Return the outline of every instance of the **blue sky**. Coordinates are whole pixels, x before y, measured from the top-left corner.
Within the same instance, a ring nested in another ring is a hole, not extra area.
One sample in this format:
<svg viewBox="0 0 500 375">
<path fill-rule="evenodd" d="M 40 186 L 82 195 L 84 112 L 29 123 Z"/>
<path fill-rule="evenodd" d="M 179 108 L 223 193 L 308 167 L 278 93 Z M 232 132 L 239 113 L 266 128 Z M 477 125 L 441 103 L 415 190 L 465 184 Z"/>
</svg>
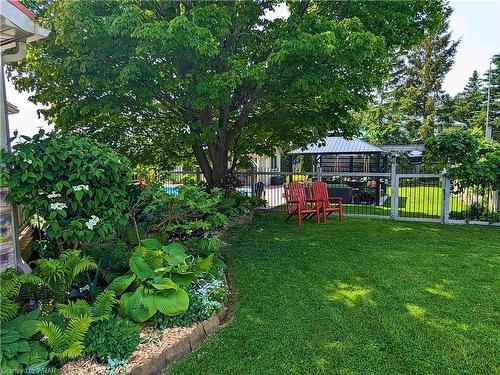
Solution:
<svg viewBox="0 0 500 375">
<path fill-rule="evenodd" d="M 490 58 L 495 54 L 500 53 L 500 0 L 493 1 L 450 1 L 451 5 L 454 9 L 450 24 L 454 40 L 461 37 L 461 43 L 458 48 L 453 68 L 448 74 L 444 82 L 444 90 L 453 95 L 457 94 L 465 85 L 473 70 L 478 70 L 479 74 L 484 74 L 488 68 Z M 18 93 L 8 81 L 6 85 L 8 100 L 19 108 L 20 113 L 9 117 L 11 132 L 16 129 L 22 134 L 29 135 L 36 133 L 39 127 L 48 128 L 47 124 L 37 116 L 36 112 L 39 107 L 28 101 L 29 93 Z M 288 12 L 286 7 L 278 7 L 275 16 L 285 16 Z"/>
</svg>

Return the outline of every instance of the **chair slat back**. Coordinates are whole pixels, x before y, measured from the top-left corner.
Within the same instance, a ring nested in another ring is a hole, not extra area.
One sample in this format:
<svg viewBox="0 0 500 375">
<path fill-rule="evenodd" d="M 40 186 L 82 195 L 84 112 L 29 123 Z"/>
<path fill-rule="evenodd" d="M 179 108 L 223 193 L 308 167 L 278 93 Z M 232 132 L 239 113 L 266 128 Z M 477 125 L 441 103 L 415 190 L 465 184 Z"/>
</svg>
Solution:
<svg viewBox="0 0 500 375">
<path fill-rule="evenodd" d="M 298 201 L 301 208 L 306 208 L 306 201 L 307 197 L 306 196 L 305 186 L 302 184 L 298 182 L 291 182 L 293 183 L 289 183 L 289 187 L 290 199 L 293 201 Z"/>
<path fill-rule="evenodd" d="M 329 202 L 329 198 L 327 184 L 324 182 L 318 181 L 314 181 L 310 186 L 310 187 L 312 194 L 313 199 L 314 199 L 325 202 Z"/>
<path fill-rule="evenodd" d="M 287 203 L 291 201 L 298 201 L 299 203 L 295 203 L 287 204 L 288 212 L 291 213 L 297 210 L 299 204 L 301 208 L 306 208 L 306 196 L 305 187 L 300 183 L 296 182 L 292 182 L 284 185 L 285 197 Z"/>
</svg>

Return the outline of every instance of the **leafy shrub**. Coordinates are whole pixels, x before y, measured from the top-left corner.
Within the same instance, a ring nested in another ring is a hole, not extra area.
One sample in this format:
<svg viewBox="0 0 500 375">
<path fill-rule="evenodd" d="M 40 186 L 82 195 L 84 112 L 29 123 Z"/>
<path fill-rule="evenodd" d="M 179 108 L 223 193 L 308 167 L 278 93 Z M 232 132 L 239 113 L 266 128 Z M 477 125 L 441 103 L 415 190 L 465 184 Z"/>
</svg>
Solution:
<svg viewBox="0 0 500 375">
<path fill-rule="evenodd" d="M 145 203 L 144 208 L 138 215 L 138 222 L 145 227 L 148 234 L 156 236 L 166 240 L 178 240 L 182 241 L 192 237 L 201 238 L 207 233 L 216 228 L 220 228 L 227 224 L 228 220 L 227 216 L 219 211 L 219 206 L 223 197 L 223 193 L 221 189 L 212 189 L 211 193 L 205 192 L 200 186 L 192 184 L 184 184 L 179 189 L 178 195 L 170 195 L 165 192 L 160 190 L 157 186 L 152 186 L 144 191 L 140 198 Z"/>
<path fill-rule="evenodd" d="M 166 241 L 184 241 L 206 239 L 211 238 L 215 232 L 241 216 L 246 215 L 262 204 L 262 199 L 248 197 L 244 194 L 236 191 L 225 193 L 221 189 L 215 188 L 208 193 L 201 186 L 193 184 L 183 184 L 179 189 L 178 195 L 167 194 L 160 185 L 149 185 L 131 206 L 135 208 L 132 213 L 139 226 L 143 227 L 148 235 L 156 237 Z"/>
<path fill-rule="evenodd" d="M 38 331 L 37 323 L 38 325 L 39 312 L 36 310 L 27 314 L 21 315 L 11 322 L 3 323 L 0 338 L 1 347 L 0 366 L 2 374 L 17 372 L 18 373 L 35 373 L 46 367 L 48 363 L 48 353 L 47 348 L 38 341 L 32 339 Z"/>
<path fill-rule="evenodd" d="M 449 215 L 450 219 L 472 221 L 476 220 L 479 221 L 486 221 L 492 223 L 500 221 L 500 213 L 496 212 L 491 212 L 483 205 L 481 203 L 475 202 L 467 210 L 457 211 L 451 211 Z"/>
<path fill-rule="evenodd" d="M 84 343 L 86 354 L 95 354 L 99 362 L 106 364 L 109 359 L 118 360 L 127 360 L 133 352 L 140 342 L 139 331 L 137 325 L 128 320 L 117 317 L 113 317 L 110 319 L 99 323 L 91 327 L 87 333 Z"/>
<path fill-rule="evenodd" d="M 114 279 L 128 270 L 128 261 L 131 252 L 125 242 L 115 236 L 105 241 L 97 241 L 87 244 L 82 247 L 82 251 L 93 259 L 96 264 L 95 273 L 87 273 L 87 284 L 89 287 L 89 294 L 91 298 L 95 298 L 99 290 L 106 287 Z"/>
<path fill-rule="evenodd" d="M 485 140 L 481 132 L 475 130 L 451 129 L 444 130 L 426 142 L 426 148 L 428 151 L 426 158 L 431 160 L 437 162 L 437 171 L 440 173 L 445 165 L 449 164 L 450 178 L 455 180 L 459 180 L 461 187 L 474 186 L 496 190 L 500 189 L 500 143 L 492 140 L 490 141 Z"/>
<path fill-rule="evenodd" d="M 98 322 L 106 320 L 110 318 L 113 306 L 116 304 L 115 294 L 111 291 L 105 291 L 98 295 L 92 306 L 83 300 L 58 305 L 59 314 L 63 317 L 63 322 L 60 324 L 50 321 L 42 321 L 37 324 L 38 328 L 43 335 L 51 350 L 49 354 L 50 359 L 56 358 L 62 361 L 79 357 L 84 353 L 83 341 L 90 326 L 93 322 Z"/>
<path fill-rule="evenodd" d="M 184 313 L 188 309 L 189 297 L 185 290 L 194 278 L 209 270 L 212 264 L 211 258 L 199 259 L 191 264 L 187 263 L 188 257 L 183 246 L 175 243 L 165 246 L 155 239 L 142 240 L 142 246 L 134 251 L 129 261 L 130 272 L 113 280 L 108 288 L 121 297 L 119 301 L 119 310 L 120 314 L 136 322 L 143 322 L 149 319 L 158 311 L 165 315 L 174 316 Z"/>
<path fill-rule="evenodd" d="M 125 188 L 130 179 L 128 162 L 106 146 L 97 144 L 80 136 L 52 132 L 46 135 L 43 130 L 32 138 L 22 136 L 24 141 L 14 146 L 12 154 L 2 150 L 0 156 L 4 164 L 12 167 L 4 171 L 7 183 L 11 190 L 7 196 L 8 200 L 24 207 L 26 217 L 32 218 L 36 213 L 41 220 L 43 229 L 48 238 L 56 240 L 61 250 L 63 242 L 72 242 L 72 247 L 76 246 L 78 241 L 84 240 L 89 241 L 97 237 L 104 238 L 110 233 L 116 224 L 126 222 L 125 210 L 127 203 Z"/>
</svg>

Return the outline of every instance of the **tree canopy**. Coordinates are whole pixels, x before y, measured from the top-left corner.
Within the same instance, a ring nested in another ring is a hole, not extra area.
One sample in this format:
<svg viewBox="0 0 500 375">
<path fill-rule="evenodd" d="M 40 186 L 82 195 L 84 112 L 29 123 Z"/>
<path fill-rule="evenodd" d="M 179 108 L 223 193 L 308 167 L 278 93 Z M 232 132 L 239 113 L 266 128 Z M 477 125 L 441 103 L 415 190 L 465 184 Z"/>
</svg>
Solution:
<svg viewBox="0 0 500 375">
<path fill-rule="evenodd" d="M 441 89 L 445 76 L 450 70 L 454 62 L 454 57 L 459 41 L 452 40 L 449 28 L 449 20 L 453 9 L 445 2 L 438 17 L 438 28 L 428 31 L 420 43 L 409 50 L 400 49 L 391 56 L 390 72 L 374 97 L 368 109 L 357 114 L 358 121 L 367 132 L 367 138 L 374 143 L 385 144 L 409 143 L 428 139 L 436 130 L 453 123 L 453 99 Z"/>
<path fill-rule="evenodd" d="M 52 30 L 48 38 L 30 46 L 27 58 L 16 66 L 11 75 L 18 89 L 33 91 L 31 100 L 51 106 L 40 112 L 60 129 L 90 136 L 119 150 L 136 162 L 150 163 L 165 166 L 193 154 L 209 184 L 216 187 L 234 169 L 241 157 L 253 152 L 267 153 L 280 146 L 301 145 L 316 141 L 329 132 L 352 135 L 356 127 L 349 120 L 349 112 L 364 107 L 372 91 L 380 85 L 386 71 L 389 52 L 399 48 L 408 49 L 437 26 L 443 2 L 370 2 L 360 1 L 338 2 L 304 1 L 287 3 L 291 15 L 286 19 L 270 17 L 270 13 L 279 1 L 229 1 L 225 2 L 195 1 L 99 1 L 39 0 L 32 3 L 41 23 Z"/>
</svg>

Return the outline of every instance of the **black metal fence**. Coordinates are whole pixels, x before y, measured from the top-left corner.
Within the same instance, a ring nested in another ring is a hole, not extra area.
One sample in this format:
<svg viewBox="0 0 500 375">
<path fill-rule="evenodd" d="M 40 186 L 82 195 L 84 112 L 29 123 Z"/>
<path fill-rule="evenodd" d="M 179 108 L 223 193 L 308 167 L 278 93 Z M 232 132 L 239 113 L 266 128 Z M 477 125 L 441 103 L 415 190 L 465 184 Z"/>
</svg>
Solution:
<svg viewBox="0 0 500 375">
<path fill-rule="evenodd" d="M 241 171 L 235 172 L 240 182 L 238 189 L 242 194 L 261 197 L 266 203 L 262 209 L 269 211 L 286 212 L 286 204 L 283 187 L 285 183 L 293 181 L 306 183 L 318 180 L 326 181 L 330 197 L 342 197 L 344 214 L 350 216 L 389 218 L 400 220 L 421 221 L 432 221 L 450 223 L 480 222 L 485 223 L 500 223 L 498 193 L 474 188 L 459 190 L 456 183 L 450 182 L 449 195 L 445 190 L 446 177 L 438 174 L 410 173 L 412 174 L 370 173 L 360 172 L 356 173 L 286 172 L 262 170 Z M 199 171 L 179 171 L 167 171 L 163 176 L 162 180 L 166 193 L 177 194 L 180 185 L 187 180 L 199 182 L 206 181 Z"/>
</svg>

